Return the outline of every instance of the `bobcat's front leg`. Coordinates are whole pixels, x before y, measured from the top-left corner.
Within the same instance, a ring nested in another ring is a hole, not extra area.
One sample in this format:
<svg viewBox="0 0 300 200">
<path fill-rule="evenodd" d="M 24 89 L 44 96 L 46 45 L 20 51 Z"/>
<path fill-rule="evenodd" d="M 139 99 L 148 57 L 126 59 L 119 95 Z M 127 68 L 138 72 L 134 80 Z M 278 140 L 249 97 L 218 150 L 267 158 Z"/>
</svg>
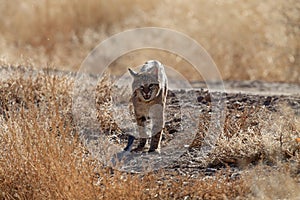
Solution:
<svg viewBox="0 0 300 200">
<path fill-rule="evenodd" d="M 135 152 L 142 151 L 144 148 L 147 141 L 146 124 L 146 117 L 144 116 L 140 117 L 138 117 L 136 118 L 138 127 L 139 135 L 139 143 L 137 147 L 131 150 L 131 151 Z"/>
<path fill-rule="evenodd" d="M 151 141 L 149 152 L 153 152 L 156 151 L 160 152 L 160 144 L 162 136 L 162 132 L 164 127 L 164 118 L 163 105 L 158 104 L 154 105 L 153 105 L 150 110 L 150 117 L 152 121 Z"/>
<path fill-rule="evenodd" d="M 127 146 L 124 148 L 124 151 L 131 151 L 132 146 L 135 139 L 135 137 L 131 135 L 129 135 L 128 138 Z"/>
</svg>

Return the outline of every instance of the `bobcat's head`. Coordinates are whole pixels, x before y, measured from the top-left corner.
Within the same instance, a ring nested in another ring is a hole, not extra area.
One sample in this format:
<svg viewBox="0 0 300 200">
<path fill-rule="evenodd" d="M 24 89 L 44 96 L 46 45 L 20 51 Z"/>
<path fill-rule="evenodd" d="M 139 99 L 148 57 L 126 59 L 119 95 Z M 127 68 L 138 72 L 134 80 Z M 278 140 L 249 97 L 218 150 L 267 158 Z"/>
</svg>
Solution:
<svg viewBox="0 0 300 200">
<path fill-rule="evenodd" d="M 144 101 L 148 102 L 152 100 L 157 96 L 158 96 L 160 91 L 160 87 L 158 77 L 158 68 L 154 66 L 148 66 L 148 63 L 145 63 L 145 64 L 140 72 L 136 72 L 130 69 L 128 69 L 130 73 L 134 79 L 132 85 L 132 91 L 136 93 L 137 97 L 143 101 Z"/>
</svg>

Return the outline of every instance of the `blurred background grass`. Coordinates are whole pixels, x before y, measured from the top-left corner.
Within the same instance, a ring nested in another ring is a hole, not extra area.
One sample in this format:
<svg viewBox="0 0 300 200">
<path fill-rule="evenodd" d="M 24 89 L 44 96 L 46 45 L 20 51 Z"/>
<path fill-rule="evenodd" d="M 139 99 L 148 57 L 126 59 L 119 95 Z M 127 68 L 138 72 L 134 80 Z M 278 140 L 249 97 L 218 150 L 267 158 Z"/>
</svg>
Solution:
<svg viewBox="0 0 300 200">
<path fill-rule="evenodd" d="M 209 1 L 201 0 L 186 1 L 174 0 L 153 1 L 123 0 L 88 0 L 84 1 L 78 0 L 69 1 L 65 0 L 30 0 L 24 1 L 18 0 L 12 1 L 0 0 L 0 54 L 1 64 L 33 66 L 37 68 L 52 66 L 59 69 L 76 71 L 85 57 L 98 43 L 112 35 L 128 29 L 139 27 L 152 26 L 170 28 L 184 33 L 190 36 L 200 43 L 206 49 L 218 66 L 224 80 L 256 80 L 294 82 L 300 83 L 300 41 L 300 0 L 267 0 L 263 1 L 257 0 L 246 1 L 230 0 L 213 0 Z M 175 60 L 169 64 L 180 66 L 183 70 L 187 64 L 179 59 L 174 59 L 174 55 L 169 55 L 170 60 Z M 141 53 L 136 56 L 131 53 L 129 59 L 140 57 Z M 151 52 L 151 57 L 155 57 L 155 53 Z M 190 72 L 191 80 L 194 73 Z M 162 52 L 157 52 L 158 58 Z M 114 62 L 115 66 L 121 62 Z M 162 55 L 165 59 L 168 55 Z"/>
</svg>

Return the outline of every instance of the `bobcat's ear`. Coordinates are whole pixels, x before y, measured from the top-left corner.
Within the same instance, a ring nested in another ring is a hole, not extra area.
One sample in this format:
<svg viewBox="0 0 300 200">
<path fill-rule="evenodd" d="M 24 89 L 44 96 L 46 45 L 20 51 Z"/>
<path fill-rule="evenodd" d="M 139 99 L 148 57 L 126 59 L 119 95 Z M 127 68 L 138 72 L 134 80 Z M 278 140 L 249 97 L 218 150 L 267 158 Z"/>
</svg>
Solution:
<svg viewBox="0 0 300 200">
<path fill-rule="evenodd" d="M 139 74 L 138 73 L 129 68 L 128 69 L 128 70 L 133 77 L 135 77 Z"/>
</svg>

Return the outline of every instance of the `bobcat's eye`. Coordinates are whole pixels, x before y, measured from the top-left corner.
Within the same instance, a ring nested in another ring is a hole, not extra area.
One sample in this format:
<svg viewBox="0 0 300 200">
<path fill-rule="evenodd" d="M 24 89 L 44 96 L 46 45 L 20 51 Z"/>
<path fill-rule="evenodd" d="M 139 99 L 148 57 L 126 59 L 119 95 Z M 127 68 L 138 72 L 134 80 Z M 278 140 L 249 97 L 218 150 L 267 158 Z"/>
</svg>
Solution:
<svg viewBox="0 0 300 200">
<path fill-rule="evenodd" d="M 140 86 L 140 89 L 143 90 L 144 90 L 144 86 Z"/>
<path fill-rule="evenodd" d="M 151 88 L 155 85 L 151 84 L 150 83 L 149 88 Z"/>
</svg>

